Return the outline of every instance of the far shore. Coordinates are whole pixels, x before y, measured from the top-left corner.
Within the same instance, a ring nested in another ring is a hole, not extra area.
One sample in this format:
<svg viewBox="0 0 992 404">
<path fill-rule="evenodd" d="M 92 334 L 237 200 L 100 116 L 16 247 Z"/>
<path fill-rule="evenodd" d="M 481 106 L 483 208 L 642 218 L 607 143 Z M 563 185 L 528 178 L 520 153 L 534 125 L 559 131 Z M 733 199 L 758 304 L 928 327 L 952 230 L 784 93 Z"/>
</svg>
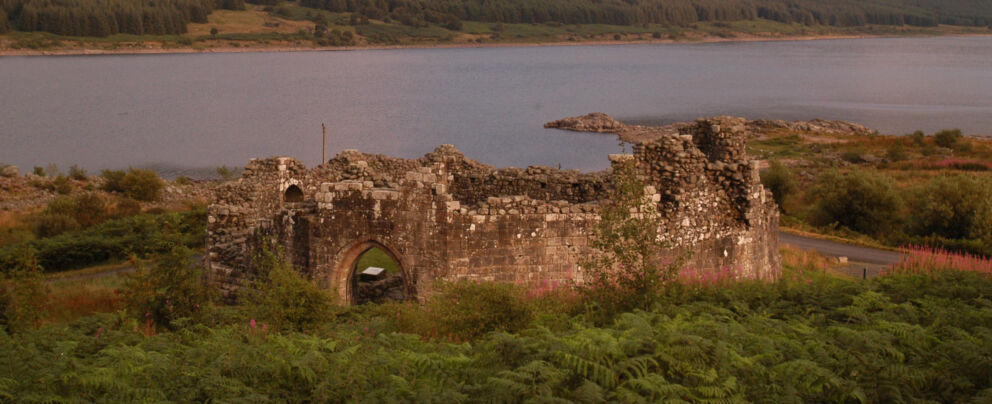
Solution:
<svg viewBox="0 0 992 404">
<path fill-rule="evenodd" d="M 992 36 L 992 33 L 937 33 L 904 35 L 838 34 L 795 36 L 797 35 L 769 36 L 741 35 L 730 38 L 711 36 L 686 40 L 658 39 L 619 41 L 563 41 L 539 42 L 449 43 L 388 45 L 363 45 L 340 47 L 298 46 L 258 46 L 244 47 L 222 46 L 197 49 L 186 47 L 165 48 L 151 47 L 147 48 L 93 49 L 88 48 L 52 50 L 12 49 L 0 49 L 0 56 L 54 56 L 77 55 L 120 55 L 218 53 L 340 51 L 412 49 L 471 48 L 570 46 L 636 45 L 641 44 L 688 44 L 711 43 L 831 40 L 842 39 L 946 37 L 977 37 Z"/>
</svg>

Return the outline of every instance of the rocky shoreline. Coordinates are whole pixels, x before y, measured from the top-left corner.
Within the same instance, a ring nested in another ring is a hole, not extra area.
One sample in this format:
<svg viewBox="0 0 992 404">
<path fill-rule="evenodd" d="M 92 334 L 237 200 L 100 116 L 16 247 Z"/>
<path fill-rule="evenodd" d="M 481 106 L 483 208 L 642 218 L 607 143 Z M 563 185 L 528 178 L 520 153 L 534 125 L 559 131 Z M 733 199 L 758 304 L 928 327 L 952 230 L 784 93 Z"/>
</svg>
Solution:
<svg viewBox="0 0 992 404">
<path fill-rule="evenodd" d="M 935 32 L 920 34 L 845 34 L 795 35 L 755 35 L 740 33 L 733 37 L 707 36 L 676 40 L 670 39 L 644 39 L 623 41 L 593 40 L 571 41 L 517 42 L 471 43 L 466 42 L 389 45 L 321 46 L 278 45 L 274 46 L 221 46 L 196 49 L 188 47 L 126 48 L 107 49 L 103 48 L 35 49 L 12 49 L 9 43 L 0 43 L 0 56 L 45 56 L 171 54 L 240 53 L 273 52 L 355 51 L 370 50 L 464 48 L 540 47 L 545 46 L 586 46 L 664 44 L 680 44 L 746 42 L 797 41 L 878 38 L 893 38 L 929 36 L 971 37 L 992 35 L 981 32 Z"/>
</svg>

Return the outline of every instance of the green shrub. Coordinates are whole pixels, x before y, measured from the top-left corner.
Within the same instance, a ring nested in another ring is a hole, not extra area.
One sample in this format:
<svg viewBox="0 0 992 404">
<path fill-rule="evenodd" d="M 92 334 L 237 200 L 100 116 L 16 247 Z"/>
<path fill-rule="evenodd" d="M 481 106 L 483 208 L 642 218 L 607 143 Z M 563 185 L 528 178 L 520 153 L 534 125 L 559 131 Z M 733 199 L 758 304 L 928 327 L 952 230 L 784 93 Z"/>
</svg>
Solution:
<svg viewBox="0 0 992 404">
<path fill-rule="evenodd" d="M 327 38 L 321 38 L 325 41 L 326 45 L 333 46 L 347 46 L 355 44 L 354 38 L 354 34 L 350 31 L 342 31 L 334 29 L 328 33 Z"/>
<path fill-rule="evenodd" d="M 590 253 L 580 259 L 579 263 L 583 271 L 584 283 L 576 289 L 589 305 L 593 315 L 598 321 L 607 321 L 617 314 L 637 309 L 649 309 L 658 299 L 665 283 L 676 279 L 682 263 L 680 259 L 665 266 L 661 254 L 670 247 L 667 241 L 659 239 L 657 230 L 661 224 L 661 217 L 654 203 L 645 199 L 644 184 L 638 179 L 633 163 L 624 163 L 614 167 L 616 182 L 608 202 L 600 205 L 599 212 L 601 219 L 593 230 Z"/>
<path fill-rule="evenodd" d="M 32 171 L 34 175 L 40 176 L 44 177 L 46 175 L 43 167 L 39 166 L 34 166 Z"/>
<path fill-rule="evenodd" d="M 29 327 L 36 327 L 40 324 L 41 316 L 41 309 L 46 300 L 47 290 L 41 274 L 43 270 L 38 261 L 34 250 L 29 247 L 18 247 L 14 252 L 11 263 L 0 268 L 0 326 L 4 326 L 9 330 L 20 330 Z"/>
<path fill-rule="evenodd" d="M 523 288 L 511 284 L 495 282 L 484 282 L 458 281 L 439 285 L 439 293 L 431 297 L 425 308 L 425 321 L 419 320 L 420 324 L 407 324 L 408 329 L 418 330 L 424 335 L 431 335 L 455 341 L 473 340 L 491 332 L 517 332 L 529 326 L 534 317 L 534 313 L 526 300 Z"/>
<path fill-rule="evenodd" d="M 962 132 L 958 129 L 951 130 L 943 130 L 938 132 L 934 134 L 934 141 L 936 145 L 941 147 L 948 148 L 953 148 L 962 137 Z"/>
<path fill-rule="evenodd" d="M 925 132 L 918 130 L 907 136 L 914 142 L 916 146 L 920 147 L 924 146 L 926 137 Z"/>
<path fill-rule="evenodd" d="M 108 215 L 108 210 L 105 202 L 97 193 L 88 192 L 75 197 L 75 209 L 74 216 L 77 222 L 84 228 L 88 228 L 105 221 Z"/>
<path fill-rule="evenodd" d="M 288 263 L 279 258 L 276 253 L 263 249 L 255 259 L 255 267 L 259 272 L 259 278 L 254 282 L 253 289 L 248 291 L 246 296 L 252 311 L 262 320 L 280 330 L 295 331 L 312 330 L 322 324 L 333 320 L 332 303 L 333 299 L 330 294 L 303 277 Z"/>
<path fill-rule="evenodd" d="M 40 238 L 51 237 L 67 232 L 77 230 L 81 227 L 76 217 L 78 203 L 76 199 L 66 196 L 59 196 L 47 205 L 46 207 L 35 220 L 33 229 L 36 236 Z"/>
<path fill-rule="evenodd" d="M 236 179 L 239 174 L 239 170 L 227 167 L 226 165 L 215 168 L 218 175 L 222 181 L 230 181 Z"/>
<path fill-rule="evenodd" d="M 977 213 L 972 231 L 971 236 L 981 241 L 987 249 L 986 256 L 992 256 L 992 193 L 987 192 L 979 198 L 983 200 Z"/>
<path fill-rule="evenodd" d="M 105 180 L 102 189 L 108 192 L 114 192 L 123 194 L 130 198 L 143 201 L 153 201 L 160 198 L 164 183 L 154 171 L 146 169 L 138 169 L 130 168 L 127 172 L 120 170 L 102 170 L 101 175 Z"/>
<path fill-rule="evenodd" d="M 964 153 L 972 152 L 973 148 L 972 143 L 969 142 L 965 140 L 956 142 L 953 148 L 954 152 Z"/>
<path fill-rule="evenodd" d="M 443 18 L 442 24 L 446 29 L 454 31 L 461 31 L 463 27 L 463 23 L 454 15 L 448 14 Z"/>
<path fill-rule="evenodd" d="M 24 243 L 32 240 L 36 237 L 30 227 L 22 227 L 19 226 L 15 227 L 0 227 L 0 247 Z"/>
<path fill-rule="evenodd" d="M 862 153 L 857 151 L 846 151 L 841 154 L 841 159 L 847 162 L 854 164 L 860 164 L 866 162 L 866 161 Z"/>
<path fill-rule="evenodd" d="M 160 198 L 164 183 L 154 171 L 147 169 L 137 169 L 131 168 L 124 177 L 120 180 L 120 186 L 126 196 L 141 201 L 155 201 Z"/>
<path fill-rule="evenodd" d="M 68 232 L 72 232 L 80 229 L 80 225 L 73 216 L 67 214 L 57 213 L 43 213 L 36 218 L 33 229 L 35 236 L 39 238 L 45 238 L 54 237 Z"/>
<path fill-rule="evenodd" d="M 190 317 L 199 311 L 201 304 L 207 303 L 209 294 L 206 288 L 201 282 L 201 270 L 192 258 L 190 250 L 181 244 L 176 237 L 168 253 L 156 260 L 151 271 L 145 270 L 140 261 L 134 260 L 136 272 L 128 276 L 121 292 L 129 312 L 138 318 L 166 328 L 174 328 L 177 320 Z"/>
<path fill-rule="evenodd" d="M 42 213 L 55 214 L 61 214 L 74 217 L 77 211 L 78 203 L 77 199 L 67 196 L 59 196 L 46 206 Z"/>
<path fill-rule="evenodd" d="M 183 185 L 183 186 L 192 184 L 192 180 L 184 175 L 179 175 L 174 181 L 175 184 L 179 185 Z"/>
<path fill-rule="evenodd" d="M 177 231 L 182 235 L 182 244 L 192 247 L 203 246 L 206 229 L 206 211 L 201 209 L 187 212 L 177 212 L 159 215 L 141 215 L 107 221 L 86 230 L 64 233 L 57 236 L 30 241 L 28 244 L 36 250 L 41 264 L 47 271 L 61 271 L 99 264 L 112 260 L 121 260 L 133 255 L 146 256 L 168 252 L 171 248 L 170 232 Z M 0 268 L 11 262 L 16 245 L 0 248 Z"/>
<path fill-rule="evenodd" d="M 771 160 L 769 169 L 760 172 L 761 181 L 764 187 L 772 192 L 775 201 L 781 211 L 785 211 L 785 201 L 794 194 L 797 188 L 796 182 L 789 168 L 783 165 L 778 160 Z"/>
<path fill-rule="evenodd" d="M 133 216 L 142 213 L 142 208 L 139 202 L 133 199 L 129 198 L 122 198 L 117 201 L 114 211 L 118 217 L 122 217 Z"/>
<path fill-rule="evenodd" d="M 93 193 L 86 193 L 76 197 L 60 196 L 48 204 L 35 221 L 35 234 L 40 238 L 56 236 L 69 231 L 73 231 L 83 228 L 88 228 L 103 222 L 107 216 L 107 208 L 101 197 Z"/>
<path fill-rule="evenodd" d="M 123 193 L 123 188 L 120 184 L 127 173 L 123 170 L 117 170 L 103 169 L 100 175 L 104 179 L 104 183 L 102 187 L 103 190 L 109 192 Z"/>
<path fill-rule="evenodd" d="M 990 211 L 988 195 L 992 194 L 992 185 L 980 181 L 969 175 L 957 174 L 934 177 L 911 192 L 911 204 L 913 211 L 910 234 L 924 236 L 936 235 L 945 238 L 958 239 L 982 237 L 984 222 L 981 217 L 986 211 Z"/>
<path fill-rule="evenodd" d="M 813 224 L 822 226 L 837 225 L 865 234 L 878 236 L 899 231 L 903 215 L 903 202 L 891 178 L 886 175 L 866 170 L 853 170 L 844 175 L 833 169 L 822 174 L 809 194 L 811 205 L 810 219 Z"/>
<path fill-rule="evenodd" d="M 895 141 L 886 151 L 886 157 L 889 161 L 896 162 L 902 161 L 908 159 L 908 154 L 905 148 L 901 143 Z"/>
<path fill-rule="evenodd" d="M 72 180 L 83 181 L 88 179 L 87 174 L 85 170 L 81 168 L 76 165 L 72 165 L 69 170 L 68 175 Z"/>
<path fill-rule="evenodd" d="M 47 177 L 53 177 L 53 178 L 61 175 L 61 173 L 57 165 L 53 163 L 50 163 L 45 166 L 44 170 Z"/>
<path fill-rule="evenodd" d="M 52 184 L 55 192 L 62 195 L 66 195 L 72 192 L 72 184 L 70 183 L 68 178 L 60 174 L 53 180 Z"/>
</svg>

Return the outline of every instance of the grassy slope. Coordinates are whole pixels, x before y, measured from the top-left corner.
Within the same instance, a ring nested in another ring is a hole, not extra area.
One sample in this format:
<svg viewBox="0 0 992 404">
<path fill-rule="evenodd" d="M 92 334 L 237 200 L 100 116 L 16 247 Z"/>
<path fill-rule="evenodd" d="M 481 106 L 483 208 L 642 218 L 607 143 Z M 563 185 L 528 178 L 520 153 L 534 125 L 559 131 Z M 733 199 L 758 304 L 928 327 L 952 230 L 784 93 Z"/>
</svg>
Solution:
<svg viewBox="0 0 992 404">
<path fill-rule="evenodd" d="M 620 26 L 596 24 L 581 25 L 541 24 L 503 24 L 500 30 L 492 23 L 465 21 L 461 31 L 451 31 L 438 26 L 416 28 L 374 20 L 368 26 L 348 26 L 349 13 L 334 13 L 297 6 L 293 3 L 282 3 L 280 16 L 263 11 L 261 6 L 251 5 L 244 11 L 218 10 L 209 15 L 207 24 L 188 24 L 189 33 L 181 36 L 149 36 L 117 35 L 104 38 L 82 37 L 67 37 L 37 32 L 13 32 L 0 36 L 0 51 L 55 51 L 80 52 L 86 50 L 117 51 L 143 51 L 189 49 L 195 50 L 232 49 L 317 48 L 312 36 L 299 33 L 312 31 L 314 24 L 309 20 L 322 13 L 330 23 L 329 28 L 358 34 L 354 46 L 401 45 L 478 45 L 574 42 L 689 41 L 750 39 L 793 37 L 884 35 L 989 34 L 989 29 L 945 26 L 933 28 L 871 26 L 851 28 L 786 24 L 761 19 L 726 23 L 699 23 L 686 27 L 651 25 Z M 210 35 L 212 28 L 217 28 L 218 36 Z"/>
</svg>

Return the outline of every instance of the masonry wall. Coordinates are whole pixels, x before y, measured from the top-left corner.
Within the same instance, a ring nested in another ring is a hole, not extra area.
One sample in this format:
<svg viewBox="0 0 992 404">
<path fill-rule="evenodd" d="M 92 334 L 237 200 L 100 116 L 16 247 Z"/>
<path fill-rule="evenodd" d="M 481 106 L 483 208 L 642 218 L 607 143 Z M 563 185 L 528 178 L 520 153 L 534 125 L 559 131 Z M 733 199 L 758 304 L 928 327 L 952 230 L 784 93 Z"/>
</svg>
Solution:
<svg viewBox="0 0 992 404">
<path fill-rule="evenodd" d="M 541 167 L 496 169 L 466 158 L 452 146 L 446 144 L 420 159 L 409 160 L 345 151 L 321 166 L 308 170 L 293 158 L 281 157 L 251 161 L 241 179 L 218 192 L 218 200 L 209 208 L 207 241 L 209 278 L 233 299 L 239 286 L 255 273 L 251 258 L 265 242 L 284 253 L 299 271 L 325 287 L 335 290 L 343 303 L 353 301 L 353 264 L 358 255 L 374 245 L 390 253 L 403 267 L 406 295 L 429 296 L 436 280 L 473 279 L 525 283 L 545 281 L 582 280 L 583 272 L 576 262 L 588 251 L 591 232 L 599 218 L 596 212 L 600 202 L 608 197 L 613 185 L 612 172 L 584 173 Z M 635 146 L 633 155 L 610 156 L 614 163 L 633 160 L 651 201 L 663 215 L 662 236 L 673 243 L 671 258 L 685 251 L 694 252 L 688 266 L 698 271 L 731 269 L 740 277 L 776 277 L 780 266 L 777 250 L 777 209 L 757 178 L 757 165 L 748 161 L 744 149 L 744 122 L 742 118 L 717 117 L 687 125 L 683 132 Z M 297 187 L 304 193 L 301 203 L 283 200 L 289 187 Z"/>
</svg>

